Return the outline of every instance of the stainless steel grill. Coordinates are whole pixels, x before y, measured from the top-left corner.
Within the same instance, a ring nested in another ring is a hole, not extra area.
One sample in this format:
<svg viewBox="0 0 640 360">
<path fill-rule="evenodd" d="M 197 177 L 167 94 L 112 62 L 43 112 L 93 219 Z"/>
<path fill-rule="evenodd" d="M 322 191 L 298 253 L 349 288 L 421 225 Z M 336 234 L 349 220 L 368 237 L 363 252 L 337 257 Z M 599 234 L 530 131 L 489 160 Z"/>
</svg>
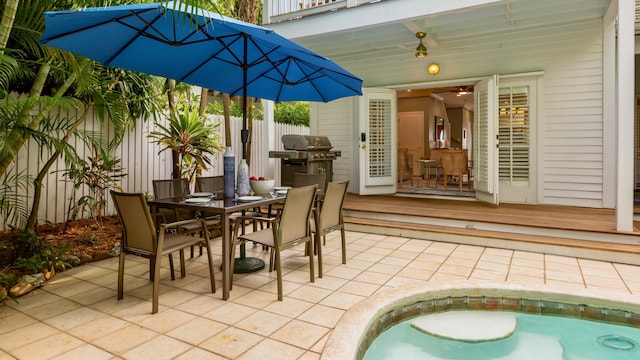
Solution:
<svg viewBox="0 0 640 360">
<path fill-rule="evenodd" d="M 281 186 L 293 186 L 294 173 L 325 174 L 325 183 L 322 188 L 326 188 L 326 182 L 333 181 L 333 161 L 342 155 L 339 151 L 331 151 L 332 146 L 327 136 L 315 135 L 300 135 L 290 134 L 281 136 L 285 151 L 269 151 L 269 158 L 281 158 Z"/>
</svg>

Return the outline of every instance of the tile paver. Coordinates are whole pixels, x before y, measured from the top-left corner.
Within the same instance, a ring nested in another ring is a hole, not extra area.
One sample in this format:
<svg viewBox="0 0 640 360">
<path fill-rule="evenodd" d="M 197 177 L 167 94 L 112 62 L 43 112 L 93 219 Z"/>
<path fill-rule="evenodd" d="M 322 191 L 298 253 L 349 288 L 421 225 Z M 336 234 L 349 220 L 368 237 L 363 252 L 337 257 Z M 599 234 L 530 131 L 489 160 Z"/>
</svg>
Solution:
<svg viewBox="0 0 640 360">
<path fill-rule="evenodd" d="M 640 266 L 518 251 L 347 231 L 347 265 L 342 264 L 339 238 L 332 234 L 327 237 L 327 245 L 324 249 L 324 278 L 316 278 L 314 284 L 308 281 L 308 264 L 300 249 L 293 249 L 283 258 L 285 291 L 284 301 L 278 302 L 276 297 L 275 274 L 266 270 L 253 274 L 235 275 L 230 301 L 221 300 L 221 291 L 211 294 L 203 257 L 188 259 L 187 278 L 170 281 L 167 269 L 163 269 L 160 294 L 160 313 L 151 316 L 151 291 L 148 279 L 148 266 L 144 259 L 134 258 L 127 262 L 124 300 L 116 301 L 117 259 L 111 258 L 59 273 L 49 283 L 15 302 L 9 301 L 0 308 L 0 358 L 39 359 L 88 358 L 94 359 L 131 358 L 220 359 L 241 358 L 318 360 L 332 330 L 346 312 L 361 300 L 394 287 L 407 285 L 444 283 L 459 280 L 560 286 L 568 291 L 573 289 L 598 288 L 630 294 L 640 294 Z M 268 253 L 249 246 L 248 256 L 261 257 L 268 262 Z M 219 265 L 220 259 L 214 243 L 214 258 Z M 221 274 L 215 271 L 219 287 Z"/>
</svg>

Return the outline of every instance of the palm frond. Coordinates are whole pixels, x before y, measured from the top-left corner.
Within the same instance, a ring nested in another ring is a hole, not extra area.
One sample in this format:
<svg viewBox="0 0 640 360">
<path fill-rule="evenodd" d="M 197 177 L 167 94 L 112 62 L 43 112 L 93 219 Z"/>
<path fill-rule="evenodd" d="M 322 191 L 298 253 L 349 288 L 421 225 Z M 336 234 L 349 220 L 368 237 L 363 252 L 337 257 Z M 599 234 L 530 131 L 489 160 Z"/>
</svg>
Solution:
<svg viewBox="0 0 640 360">
<path fill-rule="evenodd" d="M 29 208 L 27 195 L 29 186 L 33 180 L 24 170 L 19 172 L 10 169 L 0 180 L 0 215 L 3 219 L 5 224 L 11 224 L 21 226 L 26 222 L 29 214 Z"/>
</svg>

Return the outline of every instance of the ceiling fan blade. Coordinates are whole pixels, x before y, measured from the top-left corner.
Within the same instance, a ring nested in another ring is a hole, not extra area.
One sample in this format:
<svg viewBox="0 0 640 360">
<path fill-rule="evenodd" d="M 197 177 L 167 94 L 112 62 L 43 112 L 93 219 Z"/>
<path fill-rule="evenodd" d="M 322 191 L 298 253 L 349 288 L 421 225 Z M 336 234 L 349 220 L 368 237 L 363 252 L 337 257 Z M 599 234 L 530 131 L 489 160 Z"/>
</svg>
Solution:
<svg viewBox="0 0 640 360">
<path fill-rule="evenodd" d="M 427 33 L 426 38 L 425 36 L 424 41 L 429 49 L 436 48 L 438 45 L 438 41 Z"/>
</svg>

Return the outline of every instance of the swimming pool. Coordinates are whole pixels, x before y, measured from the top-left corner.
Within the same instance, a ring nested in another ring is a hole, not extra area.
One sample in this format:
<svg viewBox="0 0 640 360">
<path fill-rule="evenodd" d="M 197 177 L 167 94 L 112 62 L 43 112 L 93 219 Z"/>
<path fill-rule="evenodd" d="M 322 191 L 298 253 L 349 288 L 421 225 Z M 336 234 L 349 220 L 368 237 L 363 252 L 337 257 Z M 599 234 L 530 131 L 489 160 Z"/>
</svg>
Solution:
<svg viewBox="0 0 640 360">
<path fill-rule="evenodd" d="M 465 360 L 469 359 L 480 360 L 500 359 L 509 360 L 590 360 L 610 359 L 623 360 L 640 359 L 640 349 L 637 344 L 640 339 L 640 328 L 625 326 L 566 317 L 507 312 L 485 312 L 454 311 L 421 316 L 395 324 L 378 336 L 368 348 L 364 356 L 364 360 L 405 359 L 418 360 Z M 473 330 L 473 323 L 478 320 L 472 315 L 484 315 L 486 320 L 497 319 L 498 324 L 502 317 L 513 319 L 517 325 L 503 337 L 482 341 L 468 341 L 463 339 L 445 338 L 437 333 L 426 333 L 417 326 L 421 320 L 435 320 L 431 324 L 442 325 L 442 330 L 451 334 L 458 333 L 488 332 L 496 321 L 488 322 Z M 461 319 L 466 316 L 471 318 L 468 324 L 463 321 L 457 324 L 455 318 Z M 471 325 L 466 329 L 461 327 Z"/>
<path fill-rule="evenodd" d="M 599 289 L 576 289 L 570 293 L 563 289 L 545 285 L 521 285 L 501 283 L 479 285 L 468 281 L 450 283 L 435 283 L 420 287 L 410 286 L 391 289 L 364 300 L 347 311 L 332 333 L 322 353 L 321 360 L 363 359 L 367 349 L 379 334 L 394 324 L 419 315 L 456 310 L 474 310 L 509 311 L 532 314 L 545 314 L 593 320 L 631 326 L 640 327 L 640 298 Z"/>
</svg>

